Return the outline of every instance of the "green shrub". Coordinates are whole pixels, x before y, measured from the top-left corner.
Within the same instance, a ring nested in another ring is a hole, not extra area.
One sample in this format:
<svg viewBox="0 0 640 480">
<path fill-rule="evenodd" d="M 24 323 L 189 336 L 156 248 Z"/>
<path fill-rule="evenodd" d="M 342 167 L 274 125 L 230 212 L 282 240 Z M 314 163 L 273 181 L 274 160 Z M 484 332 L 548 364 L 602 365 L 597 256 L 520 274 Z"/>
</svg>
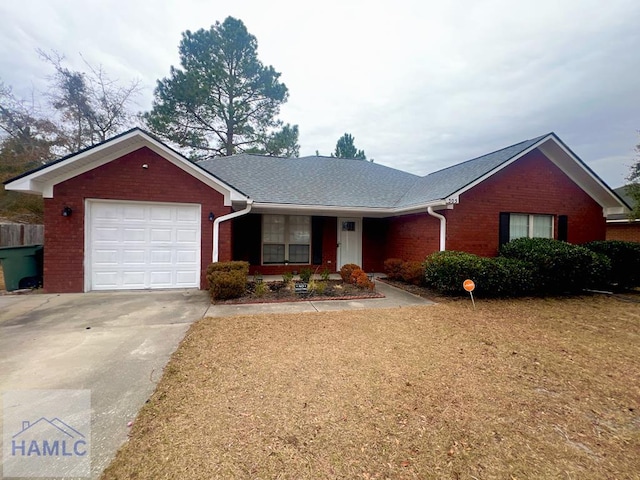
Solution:
<svg viewBox="0 0 640 480">
<path fill-rule="evenodd" d="M 477 282 L 477 274 L 481 269 L 480 265 L 481 257 L 468 253 L 456 251 L 444 251 L 431 254 L 425 262 L 425 284 L 445 294 L 457 294 L 462 293 L 462 283 L 467 279 L 472 279 Z"/>
<path fill-rule="evenodd" d="M 340 275 L 344 283 L 351 283 L 352 272 L 355 270 L 360 269 L 359 265 L 353 264 L 346 264 L 340 268 Z"/>
<path fill-rule="evenodd" d="M 259 298 L 263 297 L 265 295 L 270 291 L 269 287 L 266 283 L 262 282 L 260 282 L 255 284 L 255 296 Z"/>
<path fill-rule="evenodd" d="M 282 274 L 283 281 L 287 284 L 293 281 L 293 273 L 289 271 Z"/>
<path fill-rule="evenodd" d="M 472 279 L 476 285 L 475 293 L 486 297 L 495 296 L 519 296 L 531 293 L 532 278 L 530 265 L 520 260 L 505 258 L 491 258 L 481 257 L 464 252 L 450 251 L 445 251 L 431 254 L 424 263 L 425 281 L 428 286 L 448 295 L 466 294 L 462 286 L 465 279 Z"/>
<path fill-rule="evenodd" d="M 611 269 L 608 278 L 608 283 L 624 289 L 632 288 L 640 286 L 640 243 L 611 240 L 606 241 L 596 241 L 588 243 L 583 246 L 596 253 L 607 257 L 611 263 Z"/>
<path fill-rule="evenodd" d="M 532 282 L 534 294 L 553 294 L 576 293 L 587 287 L 598 285 L 603 276 L 607 276 L 608 262 L 587 248 L 552 239 L 534 238 L 520 238 L 503 245 L 500 250 L 500 255 L 504 257 L 524 261 L 531 265 L 533 277 Z"/>
<path fill-rule="evenodd" d="M 402 280 L 402 270 L 405 263 L 402 259 L 396 258 L 390 258 L 384 261 L 384 271 L 388 279 L 393 280 Z"/>
<path fill-rule="evenodd" d="M 220 300 L 233 298 L 237 298 L 243 295 L 246 289 L 249 266 L 247 262 L 236 261 L 232 262 L 218 262 L 210 264 L 207 269 L 207 273 L 206 277 L 209 285 L 209 289 L 212 300 Z"/>
<path fill-rule="evenodd" d="M 322 281 L 328 281 L 330 277 L 330 270 L 325 266 L 321 272 L 320 276 L 321 276 Z"/>
<path fill-rule="evenodd" d="M 245 275 L 248 275 L 249 269 L 249 263 L 244 261 L 230 261 L 226 262 L 218 262 L 209 264 L 207 268 L 207 278 L 212 272 L 225 271 L 223 272 L 239 271 Z"/>
<path fill-rule="evenodd" d="M 313 271 L 309 268 L 308 267 L 302 269 L 299 276 L 302 282 L 308 283 L 311 278 Z"/>
</svg>

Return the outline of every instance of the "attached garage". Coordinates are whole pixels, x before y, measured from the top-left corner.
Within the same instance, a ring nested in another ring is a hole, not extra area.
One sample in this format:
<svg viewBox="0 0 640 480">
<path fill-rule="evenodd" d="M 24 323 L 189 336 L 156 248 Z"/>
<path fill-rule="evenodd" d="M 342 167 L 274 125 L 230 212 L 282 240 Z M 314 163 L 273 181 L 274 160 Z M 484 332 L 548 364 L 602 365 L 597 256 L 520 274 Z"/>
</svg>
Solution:
<svg viewBox="0 0 640 480">
<path fill-rule="evenodd" d="M 49 293 L 64 293 L 89 291 L 188 288 L 207 289 L 206 268 L 213 261 L 215 245 L 219 261 L 231 260 L 231 222 L 226 221 L 231 214 L 246 207 L 247 197 L 196 164 L 190 161 L 145 132 L 133 129 L 98 145 L 48 164 L 17 177 L 11 181 L 11 189 L 44 196 L 44 290 Z"/>
<path fill-rule="evenodd" d="M 201 206 L 197 205 L 162 203 L 130 202 L 87 200 L 86 215 L 86 248 L 87 256 L 85 264 L 89 270 L 85 273 L 86 290 L 104 290 L 174 288 L 199 288 L 201 265 L 200 230 Z"/>
</svg>

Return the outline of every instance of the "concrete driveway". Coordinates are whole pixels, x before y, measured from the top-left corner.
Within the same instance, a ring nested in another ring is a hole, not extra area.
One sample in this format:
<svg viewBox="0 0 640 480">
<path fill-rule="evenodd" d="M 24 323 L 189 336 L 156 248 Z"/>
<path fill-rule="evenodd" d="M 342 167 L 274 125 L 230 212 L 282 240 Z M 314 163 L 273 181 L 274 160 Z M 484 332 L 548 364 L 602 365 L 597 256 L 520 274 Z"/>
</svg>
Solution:
<svg viewBox="0 0 640 480">
<path fill-rule="evenodd" d="M 92 424 L 91 429 L 91 478 L 98 478 L 127 437 L 128 431 L 127 423 L 132 420 L 153 391 L 170 356 L 179 344 L 190 324 L 204 316 L 210 306 L 208 292 L 194 290 L 115 293 L 0 295 L 0 391 L 34 389 L 87 389 L 91 391 Z"/>
</svg>

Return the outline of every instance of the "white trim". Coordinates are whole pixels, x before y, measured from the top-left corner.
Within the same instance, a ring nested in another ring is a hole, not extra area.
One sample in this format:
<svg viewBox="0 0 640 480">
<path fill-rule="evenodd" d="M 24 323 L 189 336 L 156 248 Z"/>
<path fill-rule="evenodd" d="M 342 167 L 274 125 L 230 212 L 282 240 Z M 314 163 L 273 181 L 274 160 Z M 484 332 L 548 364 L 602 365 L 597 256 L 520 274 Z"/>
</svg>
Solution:
<svg viewBox="0 0 640 480">
<path fill-rule="evenodd" d="M 427 212 L 430 216 L 434 217 L 440 220 L 439 243 L 439 251 L 446 251 L 446 217 L 433 211 L 432 207 L 428 207 Z"/>
<path fill-rule="evenodd" d="M 246 208 L 240 211 L 233 212 L 229 214 L 216 218 L 213 223 L 213 240 L 212 259 L 212 263 L 217 263 L 219 258 L 219 224 L 225 221 L 230 220 L 237 217 L 248 214 L 252 210 L 253 201 L 249 199 L 247 202 Z"/>
<path fill-rule="evenodd" d="M 138 201 L 130 200 L 118 200 L 94 198 L 87 198 L 84 202 L 84 260 L 83 270 L 84 276 L 84 292 L 92 291 L 92 272 L 91 268 L 92 264 L 91 251 L 92 253 L 91 222 L 92 218 L 91 213 L 92 206 L 97 203 L 106 203 L 130 205 L 130 204 L 143 205 L 158 205 L 181 206 L 198 207 L 198 216 L 200 220 L 198 233 L 199 243 L 197 263 L 200 272 L 202 268 L 202 205 L 197 203 L 171 202 Z M 199 288 L 199 284 L 200 280 L 198 278 L 198 286 L 193 288 Z"/>
<path fill-rule="evenodd" d="M 139 129 L 135 129 L 130 132 L 43 168 L 23 177 L 17 179 L 4 186 L 8 190 L 19 191 L 36 194 L 41 194 L 46 198 L 52 198 L 54 186 L 76 176 L 94 169 L 141 148 L 146 147 L 184 171 L 220 193 L 224 196 L 224 206 L 231 206 L 233 201 L 246 201 L 247 197 L 206 171 L 197 166 L 190 161 Z"/>
<path fill-rule="evenodd" d="M 371 218 L 403 215 L 410 213 L 417 213 L 424 212 L 427 207 L 431 206 L 435 210 L 447 208 L 451 209 L 454 205 L 448 205 L 441 200 L 406 207 L 396 208 L 360 207 L 348 207 L 332 206 L 310 205 L 300 205 L 258 202 L 254 203 L 253 211 L 256 213 L 275 213 L 295 215 L 344 216 L 371 217 Z"/>
<path fill-rule="evenodd" d="M 341 222 L 346 221 L 354 221 L 356 234 L 354 247 L 356 260 L 354 263 L 362 267 L 362 236 L 363 224 L 362 217 L 357 217 L 354 216 L 350 217 L 337 217 L 337 256 L 336 254 L 337 263 L 336 268 L 339 270 L 343 265 L 347 263 L 342 257 L 342 253 L 344 250 L 342 247 L 341 226 Z"/>
<path fill-rule="evenodd" d="M 564 173 L 572 181 L 603 208 L 603 216 L 628 212 L 627 208 L 623 205 L 617 195 L 595 174 L 578 158 L 569 150 L 562 143 L 554 134 L 548 134 L 537 142 L 489 172 L 449 196 L 447 200 L 451 199 L 458 200 L 459 196 L 515 162 L 535 149 L 539 149 L 543 155 Z"/>
</svg>

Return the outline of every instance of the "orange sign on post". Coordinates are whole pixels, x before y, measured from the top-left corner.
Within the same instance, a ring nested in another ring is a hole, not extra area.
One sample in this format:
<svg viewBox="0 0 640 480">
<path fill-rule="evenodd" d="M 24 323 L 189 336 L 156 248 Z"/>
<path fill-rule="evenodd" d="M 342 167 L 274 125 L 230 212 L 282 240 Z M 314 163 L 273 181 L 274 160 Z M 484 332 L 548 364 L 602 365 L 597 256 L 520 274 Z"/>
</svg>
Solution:
<svg viewBox="0 0 640 480">
<path fill-rule="evenodd" d="M 468 279 L 463 282 L 463 287 L 466 291 L 471 292 L 475 289 L 475 284 L 472 280 Z"/>
<path fill-rule="evenodd" d="M 467 291 L 468 291 L 471 297 L 471 298 L 474 310 L 475 308 L 475 302 L 473 296 L 473 291 L 475 288 L 475 284 L 472 279 L 468 279 L 463 282 L 463 288 Z"/>
</svg>

